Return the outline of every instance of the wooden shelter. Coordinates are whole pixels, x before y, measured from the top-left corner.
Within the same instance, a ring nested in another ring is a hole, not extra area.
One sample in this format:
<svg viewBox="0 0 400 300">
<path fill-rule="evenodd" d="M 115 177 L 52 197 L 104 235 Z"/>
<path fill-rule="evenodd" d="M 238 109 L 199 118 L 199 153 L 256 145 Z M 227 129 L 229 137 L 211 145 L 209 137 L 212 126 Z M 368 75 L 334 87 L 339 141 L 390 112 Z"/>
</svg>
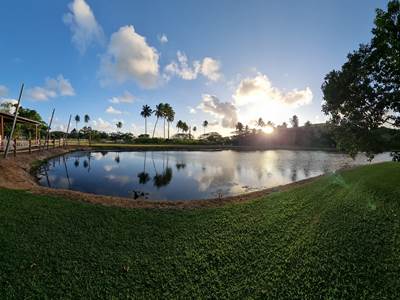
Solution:
<svg viewBox="0 0 400 300">
<path fill-rule="evenodd" d="M 14 114 L 12 114 L 4 112 L 0 112 L 0 140 L 3 140 L 5 136 L 4 130 L 5 124 L 6 122 L 10 122 L 12 123 L 14 118 Z M 35 127 L 35 140 L 39 140 L 39 128 L 42 124 L 40 122 L 30 119 L 23 117 L 18 116 L 17 119 L 17 123 L 30 125 Z"/>
</svg>

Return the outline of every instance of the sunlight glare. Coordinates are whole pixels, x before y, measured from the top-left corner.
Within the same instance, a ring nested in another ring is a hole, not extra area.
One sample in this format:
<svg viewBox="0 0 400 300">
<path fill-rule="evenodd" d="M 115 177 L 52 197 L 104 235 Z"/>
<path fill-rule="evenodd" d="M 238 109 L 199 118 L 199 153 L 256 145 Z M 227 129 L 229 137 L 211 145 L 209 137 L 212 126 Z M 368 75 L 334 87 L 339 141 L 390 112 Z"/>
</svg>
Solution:
<svg viewBox="0 0 400 300">
<path fill-rule="evenodd" d="M 267 126 L 264 130 L 265 133 L 268 134 L 272 134 L 274 130 L 274 128 L 270 126 Z"/>
</svg>

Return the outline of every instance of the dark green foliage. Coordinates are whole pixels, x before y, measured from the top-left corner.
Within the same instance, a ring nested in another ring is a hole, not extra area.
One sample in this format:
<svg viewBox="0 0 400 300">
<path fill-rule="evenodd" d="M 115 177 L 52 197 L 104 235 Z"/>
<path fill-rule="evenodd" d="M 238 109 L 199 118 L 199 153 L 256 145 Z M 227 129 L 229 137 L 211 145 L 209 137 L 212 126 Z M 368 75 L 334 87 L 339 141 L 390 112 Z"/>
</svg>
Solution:
<svg viewBox="0 0 400 300">
<path fill-rule="evenodd" d="M 215 298 L 314 299 L 397 299 L 400 294 L 400 188 L 400 164 L 386 163 L 342 172 L 321 178 L 309 184 L 247 203 L 228 205 L 220 208 L 183 210 L 164 210 L 126 209 L 98 206 L 55 198 L 35 195 L 20 191 L 0 190 L 0 299 L 43 298 L 157 299 L 174 298 Z"/>
<path fill-rule="evenodd" d="M 349 54 L 347 62 L 338 70 L 334 70 L 326 75 L 322 88 L 325 102 L 323 106 L 323 111 L 330 116 L 335 138 L 339 147 L 353 156 L 358 152 L 364 152 L 372 159 L 375 153 L 383 152 L 383 140 L 377 129 L 383 126 L 389 126 L 400 127 L 400 1 L 393 0 L 388 2 L 387 11 L 378 9 L 376 14 L 375 25 L 372 31 L 373 37 L 369 44 L 361 45 L 358 50 Z"/>
</svg>

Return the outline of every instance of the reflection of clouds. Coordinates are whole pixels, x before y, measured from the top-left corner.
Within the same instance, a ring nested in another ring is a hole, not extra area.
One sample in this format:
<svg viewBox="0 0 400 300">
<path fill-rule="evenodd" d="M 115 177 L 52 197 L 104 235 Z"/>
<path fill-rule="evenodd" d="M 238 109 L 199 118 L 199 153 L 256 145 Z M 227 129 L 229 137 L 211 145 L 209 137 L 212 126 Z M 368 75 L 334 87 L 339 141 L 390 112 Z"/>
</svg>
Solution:
<svg viewBox="0 0 400 300">
<path fill-rule="evenodd" d="M 313 151 L 268 150 L 270 151 L 173 151 L 147 152 L 147 164 L 144 164 L 146 152 L 94 152 L 90 154 L 91 161 L 84 162 L 89 159 L 89 152 L 82 151 L 68 154 L 64 156 L 66 163 L 62 157 L 51 160 L 43 172 L 40 182 L 47 187 L 47 177 L 51 187 L 62 188 L 70 188 L 95 193 L 127 196 L 132 191 L 149 193 L 149 198 L 161 200 L 193 199 L 233 195 L 260 189 L 272 187 L 334 171 L 346 165 L 363 164 L 367 162 L 366 158 L 360 155 L 354 160 L 343 154 Z M 156 180 L 157 185 L 163 188 L 159 189 L 153 184 L 141 184 L 137 177 L 145 168 L 148 175 L 147 183 L 157 175 Z M 378 155 L 373 162 L 377 162 L 391 159 L 387 153 L 382 155 Z M 166 176 L 166 170 L 178 168 L 179 172 Z M 89 162 L 91 172 L 90 177 L 84 168 Z M 119 164 L 115 161 L 116 154 L 120 156 L 123 163 Z M 75 169 L 74 165 L 76 160 L 79 164 Z"/>
<path fill-rule="evenodd" d="M 132 181 L 132 178 L 130 176 L 122 175 L 118 175 L 111 174 L 109 175 L 103 176 L 108 180 L 116 182 L 120 184 L 126 184 Z"/>
<path fill-rule="evenodd" d="M 106 172 L 109 172 L 118 167 L 117 165 L 104 165 L 104 167 L 103 167 Z"/>
<path fill-rule="evenodd" d="M 96 160 L 101 160 L 103 158 L 103 154 L 100 152 L 93 152 L 92 154 L 91 152 L 91 157 L 95 159 Z"/>
</svg>

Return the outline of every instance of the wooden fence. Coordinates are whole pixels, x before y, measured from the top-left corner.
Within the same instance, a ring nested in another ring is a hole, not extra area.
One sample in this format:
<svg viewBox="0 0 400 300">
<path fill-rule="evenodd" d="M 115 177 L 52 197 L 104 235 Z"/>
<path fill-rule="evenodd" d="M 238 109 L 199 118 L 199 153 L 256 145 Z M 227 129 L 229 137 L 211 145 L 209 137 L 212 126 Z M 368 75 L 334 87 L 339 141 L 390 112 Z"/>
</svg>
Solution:
<svg viewBox="0 0 400 300">
<path fill-rule="evenodd" d="M 9 150 L 9 154 L 14 154 L 15 157 L 17 153 L 31 153 L 35 151 L 40 151 L 54 148 L 65 147 L 67 146 L 67 139 L 58 139 L 42 140 L 40 139 L 36 140 L 32 139 L 28 140 L 22 140 L 14 139 L 11 143 Z M 5 140 L 0 140 L 0 153 L 4 153 L 7 143 L 7 139 L 3 139 Z"/>
</svg>

